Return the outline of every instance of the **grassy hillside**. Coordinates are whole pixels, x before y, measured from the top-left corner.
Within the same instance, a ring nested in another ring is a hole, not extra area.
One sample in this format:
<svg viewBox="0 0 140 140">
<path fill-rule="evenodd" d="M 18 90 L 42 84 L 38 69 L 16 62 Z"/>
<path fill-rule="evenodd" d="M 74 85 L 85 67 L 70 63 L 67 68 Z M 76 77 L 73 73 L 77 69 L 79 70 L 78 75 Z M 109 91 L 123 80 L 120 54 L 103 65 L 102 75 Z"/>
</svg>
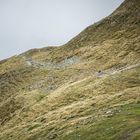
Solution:
<svg viewBox="0 0 140 140">
<path fill-rule="evenodd" d="M 34 49 L 0 62 L 0 140 L 85 140 L 139 140 L 140 136 L 140 15 L 140 0 L 126 0 L 118 9 L 109 16 L 95 24 L 87 28 L 77 36 L 66 44 L 59 47 L 48 47 L 40 49 Z"/>
</svg>

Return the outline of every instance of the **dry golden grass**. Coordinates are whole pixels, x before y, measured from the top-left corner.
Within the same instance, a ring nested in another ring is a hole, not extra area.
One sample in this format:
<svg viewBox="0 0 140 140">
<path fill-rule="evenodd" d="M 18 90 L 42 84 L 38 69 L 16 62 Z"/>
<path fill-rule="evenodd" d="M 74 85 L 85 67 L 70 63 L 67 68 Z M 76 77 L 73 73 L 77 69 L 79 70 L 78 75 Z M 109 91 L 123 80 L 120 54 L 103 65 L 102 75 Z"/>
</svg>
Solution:
<svg viewBox="0 0 140 140">
<path fill-rule="evenodd" d="M 34 49 L 9 59 L 0 63 L 0 136 L 0 140 L 47 140 L 52 139 L 59 140 L 88 140 L 95 139 L 103 140 L 126 139 L 138 139 L 140 130 L 139 125 L 140 109 L 140 49 L 139 24 L 140 18 L 138 17 L 140 4 L 139 0 L 126 0 L 117 11 L 110 16 L 99 22 L 89 27 L 65 45 L 58 47 L 53 47 L 38 49 Z M 47 63 L 52 63 L 54 67 L 48 66 Z M 73 59 L 75 55 L 79 62 Z M 100 69 L 102 73 L 97 73 Z M 73 61 L 72 65 L 69 61 Z"/>
</svg>

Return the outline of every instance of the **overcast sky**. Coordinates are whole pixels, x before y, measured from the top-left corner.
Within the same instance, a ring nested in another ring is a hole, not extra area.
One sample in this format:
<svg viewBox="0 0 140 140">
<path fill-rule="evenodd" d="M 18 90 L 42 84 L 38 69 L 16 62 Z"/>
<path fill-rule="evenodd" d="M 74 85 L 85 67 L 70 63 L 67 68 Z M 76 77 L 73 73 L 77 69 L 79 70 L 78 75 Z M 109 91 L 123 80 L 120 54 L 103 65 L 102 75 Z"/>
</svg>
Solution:
<svg viewBox="0 0 140 140">
<path fill-rule="evenodd" d="M 112 13 L 124 0 L 0 0 L 0 60 L 25 51 L 32 48 L 36 48 L 48 46 L 61 45 L 65 43 L 75 36 L 85 28 L 90 25 L 96 22 Z"/>
</svg>

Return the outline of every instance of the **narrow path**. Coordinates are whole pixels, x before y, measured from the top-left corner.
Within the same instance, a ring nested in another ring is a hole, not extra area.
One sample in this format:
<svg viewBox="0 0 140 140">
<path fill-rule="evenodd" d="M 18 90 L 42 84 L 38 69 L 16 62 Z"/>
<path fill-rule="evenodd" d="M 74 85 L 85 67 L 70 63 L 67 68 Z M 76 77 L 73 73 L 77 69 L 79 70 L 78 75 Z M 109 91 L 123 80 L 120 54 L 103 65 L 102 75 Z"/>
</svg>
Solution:
<svg viewBox="0 0 140 140">
<path fill-rule="evenodd" d="M 132 69 L 140 66 L 140 63 L 138 63 L 133 65 L 132 65 L 119 68 L 120 69 L 109 69 L 104 71 L 98 72 L 95 73 L 95 76 L 99 77 L 108 76 L 106 75 L 111 75 L 124 71 Z"/>
<path fill-rule="evenodd" d="M 37 68 L 50 69 L 48 70 L 53 69 L 62 69 L 72 65 L 80 62 L 80 59 L 76 56 L 74 56 L 70 58 L 66 58 L 60 62 L 58 63 L 48 62 L 50 61 L 46 62 L 41 62 L 31 59 L 33 58 L 28 58 L 24 56 L 23 57 L 24 60 L 28 66 L 32 66 Z"/>
<path fill-rule="evenodd" d="M 28 66 L 36 67 L 37 68 L 41 68 L 45 67 L 45 64 L 41 62 L 35 61 L 31 58 L 26 58 L 28 57 L 23 56 L 23 58 Z"/>
<path fill-rule="evenodd" d="M 60 69 L 60 68 L 62 69 L 67 67 L 68 66 L 79 62 L 80 61 L 76 58 L 68 59 L 66 59 L 61 62 L 57 64 L 56 64 L 49 62 L 44 63 L 42 62 L 36 61 L 31 58 L 26 58 L 28 57 L 23 56 L 23 58 L 28 66 L 31 66 L 37 68 L 41 68 L 50 70 L 53 69 Z M 111 75 L 124 71 L 132 69 L 140 66 L 140 63 L 138 63 L 133 65 L 127 66 L 125 66 L 118 69 L 112 69 L 114 68 L 109 69 L 99 72 L 95 72 L 94 75 L 98 77 L 102 77 L 104 76 Z"/>
</svg>

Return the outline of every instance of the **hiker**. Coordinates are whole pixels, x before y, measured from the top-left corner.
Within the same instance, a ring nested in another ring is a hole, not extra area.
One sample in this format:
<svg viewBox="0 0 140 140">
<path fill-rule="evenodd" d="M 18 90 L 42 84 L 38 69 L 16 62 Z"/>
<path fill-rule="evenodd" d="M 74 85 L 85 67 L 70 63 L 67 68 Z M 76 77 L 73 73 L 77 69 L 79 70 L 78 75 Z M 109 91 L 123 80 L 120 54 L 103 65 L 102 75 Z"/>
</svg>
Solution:
<svg viewBox="0 0 140 140">
<path fill-rule="evenodd" d="M 101 70 L 99 70 L 98 73 L 101 73 Z"/>
</svg>

